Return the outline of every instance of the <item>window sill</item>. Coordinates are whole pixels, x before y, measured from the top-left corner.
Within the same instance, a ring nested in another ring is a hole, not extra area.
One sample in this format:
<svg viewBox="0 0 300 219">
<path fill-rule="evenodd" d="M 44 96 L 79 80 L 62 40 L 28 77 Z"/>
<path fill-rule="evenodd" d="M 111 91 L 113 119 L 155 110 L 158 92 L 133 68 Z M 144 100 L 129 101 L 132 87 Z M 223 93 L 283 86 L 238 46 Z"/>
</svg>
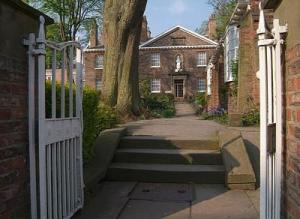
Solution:
<svg viewBox="0 0 300 219">
<path fill-rule="evenodd" d="M 103 70 L 103 67 L 99 68 L 93 68 L 96 70 Z"/>
<path fill-rule="evenodd" d="M 161 91 L 151 91 L 151 93 L 161 93 Z"/>
<path fill-rule="evenodd" d="M 197 65 L 197 67 L 207 67 L 207 65 Z"/>
<path fill-rule="evenodd" d="M 162 66 L 151 66 L 151 68 L 160 68 Z"/>
<path fill-rule="evenodd" d="M 206 90 L 201 90 L 199 91 L 197 92 L 199 93 L 206 93 Z"/>
</svg>

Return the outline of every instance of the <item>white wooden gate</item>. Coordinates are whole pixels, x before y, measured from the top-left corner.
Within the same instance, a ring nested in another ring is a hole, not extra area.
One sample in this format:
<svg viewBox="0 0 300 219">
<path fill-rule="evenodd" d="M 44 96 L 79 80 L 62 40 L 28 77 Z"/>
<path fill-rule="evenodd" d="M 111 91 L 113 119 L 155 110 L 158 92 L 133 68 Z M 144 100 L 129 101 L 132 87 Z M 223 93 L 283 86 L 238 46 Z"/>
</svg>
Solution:
<svg viewBox="0 0 300 219">
<path fill-rule="evenodd" d="M 278 18 L 273 20 L 273 27 L 271 32 L 266 24 L 264 12 L 261 8 L 259 26 L 257 33 L 259 38 L 258 44 L 259 48 L 259 59 L 260 99 L 260 168 L 261 172 L 260 183 L 261 192 L 260 203 L 261 207 L 260 211 L 261 219 L 281 219 L 281 203 L 282 171 L 282 156 L 283 134 L 283 123 L 282 119 L 283 115 L 283 104 L 282 97 L 283 93 L 282 56 L 282 46 L 284 42 L 282 38 L 282 34 L 287 32 L 287 26 L 280 26 Z"/>
<path fill-rule="evenodd" d="M 26 43 L 29 49 L 29 119 L 30 163 L 31 193 L 31 218 L 52 219 L 71 218 L 74 213 L 83 206 L 83 182 L 82 159 L 82 56 L 81 47 L 78 42 L 53 43 L 45 39 L 44 24 L 44 18 L 40 16 L 40 25 L 38 37 L 35 39 L 35 34 L 30 34 Z M 51 79 L 51 100 L 46 100 L 45 93 L 45 88 L 46 76 L 45 67 L 46 47 L 51 51 L 51 60 L 52 64 Z M 57 99 L 57 83 L 58 79 L 57 72 L 60 72 L 61 90 L 60 88 L 61 97 Z M 76 83 L 73 83 L 73 67 L 76 59 Z M 35 118 L 35 99 L 38 100 L 38 118 Z M 38 128 L 36 132 L 39 140 L 35 141 L 35 120 L 38 120 Z M 37 98 L 35 98 L 35 77 L 37 78 L 38 86 Z M 51 101 L 51 109 L 46 110 L 46 101 Z M 59 52 L 62 57 L 59 64 L 56 58 Z M 35 145 L 37 145 L 38 155 L 35 154 Z M 57 70 L 58 63 L 61 70 Z M 38 167 L 38 171 L 36 171 L 36 162 Z M 36 156 L 38 161 L 34 161 Z M 74 51 L 77 51 L 74 57 Z"/>
</svg>

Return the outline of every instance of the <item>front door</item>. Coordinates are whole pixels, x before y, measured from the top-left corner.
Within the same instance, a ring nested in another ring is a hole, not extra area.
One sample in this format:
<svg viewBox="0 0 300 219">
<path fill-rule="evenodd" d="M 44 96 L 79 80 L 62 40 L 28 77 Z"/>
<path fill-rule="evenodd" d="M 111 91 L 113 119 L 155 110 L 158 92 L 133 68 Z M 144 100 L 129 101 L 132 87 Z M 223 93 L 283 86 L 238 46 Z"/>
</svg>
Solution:
<svg viewBox="0 0 300 219">
<path fill-rule="evenodd" d="M 179 80 L 174 80 L 175 94 L 176 99 L 180 99 L 179 100 L 183 99 L 184 95 L 184 80 L 182 79 L 177 79 Z"/>
</svg>

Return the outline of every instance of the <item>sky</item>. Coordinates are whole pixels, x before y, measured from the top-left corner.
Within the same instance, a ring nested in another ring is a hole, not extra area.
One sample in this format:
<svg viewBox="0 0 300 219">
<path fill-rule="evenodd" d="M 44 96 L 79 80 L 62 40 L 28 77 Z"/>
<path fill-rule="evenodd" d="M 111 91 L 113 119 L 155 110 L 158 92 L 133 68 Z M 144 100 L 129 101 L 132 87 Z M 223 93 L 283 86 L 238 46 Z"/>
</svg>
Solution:
<svg viewBox="0 0 300 219">
<path fill-rule="evenodd" d="M 159 34 L 163 32 L 176 25 L 180 25 L 194 31 L 198 26 L 199 28 L 203 20 L 208 20 L 209 16 L 212 12 L 212 8 L 207 4 L 207 0 L 148 0 L 145 13 L 147 17 L 149 27 L 151 32 L 151 36 L 154 37 Z"/>
</svg>

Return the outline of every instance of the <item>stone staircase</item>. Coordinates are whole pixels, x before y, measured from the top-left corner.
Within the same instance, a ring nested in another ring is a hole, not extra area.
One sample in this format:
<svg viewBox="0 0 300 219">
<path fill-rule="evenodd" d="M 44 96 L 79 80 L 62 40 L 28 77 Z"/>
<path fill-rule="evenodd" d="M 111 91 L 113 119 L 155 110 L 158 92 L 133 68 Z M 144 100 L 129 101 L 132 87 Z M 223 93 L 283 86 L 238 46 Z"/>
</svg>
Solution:
<svg viewBox="0 0 300 219">
<path fill-rule="evenodd" d="M 108 180 L 123 181 L 159 182 L 187 183 L 191 182 L 195 183 L 216 184 L 225 184 L 225 168 L 223 164 L 222 157 L 217 140 L 186 140 L 166 139 L 162 137 L 144 136 L 126 136 L 121 139 L 120 144 L 116 152 L 112 163 L 108 169 L 106 176 Z"/>
</svg>

